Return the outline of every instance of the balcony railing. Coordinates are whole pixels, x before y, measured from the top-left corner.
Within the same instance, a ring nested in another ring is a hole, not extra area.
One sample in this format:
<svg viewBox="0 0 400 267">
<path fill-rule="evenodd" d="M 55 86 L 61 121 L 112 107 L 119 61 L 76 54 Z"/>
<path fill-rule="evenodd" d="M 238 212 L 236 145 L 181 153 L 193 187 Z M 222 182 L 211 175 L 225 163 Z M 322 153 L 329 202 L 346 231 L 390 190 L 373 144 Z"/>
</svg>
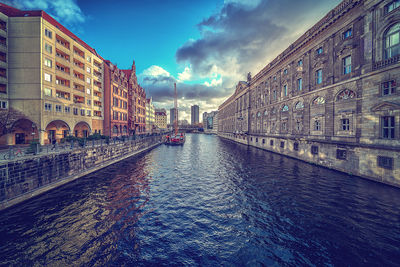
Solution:
<svg viewBox="0 0 400 267">
<path fill-rule="evenodd" d="M 392 57 L 388 59 L 377 62 L 374 63 L 373 68 L 375 70 L 383 68 L 387 66 L 395 64 L 400 62 L 400 55 L 399 55 Z"/>
</svg>

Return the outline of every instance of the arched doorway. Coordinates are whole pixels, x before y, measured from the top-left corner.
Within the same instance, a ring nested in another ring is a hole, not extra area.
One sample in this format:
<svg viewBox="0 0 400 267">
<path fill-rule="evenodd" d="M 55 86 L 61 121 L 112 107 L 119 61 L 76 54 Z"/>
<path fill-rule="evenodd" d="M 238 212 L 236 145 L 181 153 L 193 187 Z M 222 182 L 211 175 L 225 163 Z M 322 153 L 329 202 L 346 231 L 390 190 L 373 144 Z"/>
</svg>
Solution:
<svg viewBox="0 0 400 267">
<path fill-rule="evenodd" d="M 31 120 L 25 118 L 17 121 L 13 124 L 12 133 L 13 139 L 12 143 L 17 145 L 20 144 L 27 144 L 34 140 L 39 138 L 38 132 L 36 124 L 31 121 Z"/>
<path fill-rule="evenodd" d="M 84 122 L 80 122 L 76 124 L 74 128 L 74 136 L 77 137 L 84 138 L 88 137 L 91 133 L 91 129 L 88 123 Z"/>
<path fill-rule="evenodd" d="M 45 130 L 44 143 L 47 144 L 52 143 L 53 140 L 57 140 L 55 141 L 58 142 L 63 138 L 67 137 L 70 133 L 70 129 L 69 125 L 65 122 L 60 120 L 57 120 L 50 122 L 47 126 Z"/>
</svg>

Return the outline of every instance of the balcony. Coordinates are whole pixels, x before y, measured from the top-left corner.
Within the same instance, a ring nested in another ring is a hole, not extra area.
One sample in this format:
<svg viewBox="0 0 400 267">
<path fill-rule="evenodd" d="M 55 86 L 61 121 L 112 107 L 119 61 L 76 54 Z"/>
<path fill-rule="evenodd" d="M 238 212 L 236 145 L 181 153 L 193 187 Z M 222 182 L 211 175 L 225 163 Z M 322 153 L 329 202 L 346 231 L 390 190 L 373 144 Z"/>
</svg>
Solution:
<svg viewBox="0 0 400 267">
<path fill-rule="evenodd" d="M 85 90 L 84 86 L 76 83 L 75 82 L 73 87 L 75 91 L 76 90 L 84 93 L 85 91 Z"/>
<path fill-rule="evenodd" d="M 70 56 L 66 53 L 60 50 L 61 49 L 56 49 L 56 57 L 57 57 L 65 62 L 68 62 L 69 64 L 70 60 Z"/>
<path fill-rule="evenodd" d="M 70 81 L 62 78 L 58 76 L 56 76 L 56 84 L 60 86 L 67 87 L 69 88 L 70 86 Z"/>
<path fill-rule="evenodd" d="M 83 70 L 84 68 L 84 64 L 78 60 L 76 59 L 74 59 L 73 62 L 74 66 Z"/>
<path fill-rule="evenodd" d="M 67 100 L 70 100 L 70 93 L 57 90 L 56 91 L 56 97 L 59 98 Z"/>
<path fill-rule="evenodd" d="M 85 102 L 85 101 L 84 97 L 78 95 L 74 95 L 73 98 L 73 102 L 76 104 L 84 104 Z"/>
<path fill-rule="evenodd" d="M 388 66 L 396 64 L 400 62 L 400 55 L 397 55 L 388 59 L 377 62 L 375 62 L 373 66 L 373 70 L 377 70 Z"/>
<path fill-rule="evenodd" d="M 70 49 L 70 43 L 66 40 L 60 36 L 58 35 L 56 35 L 56 40 L 57 46 L 62 48 L 63 49 L 67 50 L 69 53 Z"/>
<path fill-rule="evenodd" d="M 98 81 L 95 80 L 93 83 L 97 88 L 102 89 L 102 83 Z"/>
<path fill-rule="evenodd" d="M 0 76 L 0 83 L 2 84 L 6 84 L 7 82 L 7 77 L 3 76 Z"/>
<path fill-rule="evenodd" d="M 83 51 L 74 46 L 74 50 L 73 50 L 75 55 L 79 56 L 80 57 L 85 58 L 84 53 Z"/>
<path fill-rule="evenodd" d="M 56 70 L 61 73 L 65 75 L 70 75 L 70 68 L 61 64 L 57 62 L 56 65 Z"/>
<path fill-rule="evenodd" d="M 5 68 L 6 70 L 8 65 L 7 62 L 5 62 L 1 60 L 0 61 L 0 68 Z"/>
<path fill-rule="evenodd" d="M 100 62 L 94 61 L 93 63 L 94 67 L 95 67 L 100 70 L 102 69 L 102 64 Z"/>
<path fill-rule="evenodd" d="M 73 74 L 75 78 L 81 81 L 84 81 L 84 75 L 78 72 L 74 71 L 73 70 Z"/>
</svg>

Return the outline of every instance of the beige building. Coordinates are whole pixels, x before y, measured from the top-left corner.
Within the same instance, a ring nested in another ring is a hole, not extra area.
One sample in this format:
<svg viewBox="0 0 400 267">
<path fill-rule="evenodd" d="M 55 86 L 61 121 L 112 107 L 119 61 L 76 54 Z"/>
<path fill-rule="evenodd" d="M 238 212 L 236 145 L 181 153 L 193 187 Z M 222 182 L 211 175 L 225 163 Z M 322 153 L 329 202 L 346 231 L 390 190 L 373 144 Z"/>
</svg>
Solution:
<svg viewBox="0 0 400 267">
<path fill-rule="evenodd" d="M 152 98 L 151 97 L 147 99 L 146 100 L 146 132 L 148 133 L 152 133 L 155 129 L 155 108 L 153 104 Z"/>
<path fill-rule="evenodd" d="M 164 109 L 156 109 L 155 112 L 155 124 L 156 128 L 163 130 L 166 130 L 167 128 L 167 111 Z"/>
<path fill-rule="evenodd" d="M 8 23 L 8 64 L 11 71 L 8 78 L 9 106 L 24 113 L 27 124 L 24 130 L 25 142 L 30 139 L 39 139 L 41 144 L 47 143 L 54 139 L 58 140 L 71 134 L 80 137 L 87 136 L 92 133 L 103 133 L 103 72 L 102 68 L 103 60 L 96 51 L 43 11 L 21 11 L 0 3 L 0 12 L 9 16 Z M 8 141 L 15 144 L 15 135 L 14 131 Z"/>
<path fill-rule="evenodd" d="M 338 170 L 400 187 L 400 90 L 396 87 L 400 80 L 400 2 L 391 0 L 344 0 L 256 75 L 245 82 L 239 82 L 233 95 L 219 107 L 219 135 L 232 140 Z"/>
</svg>

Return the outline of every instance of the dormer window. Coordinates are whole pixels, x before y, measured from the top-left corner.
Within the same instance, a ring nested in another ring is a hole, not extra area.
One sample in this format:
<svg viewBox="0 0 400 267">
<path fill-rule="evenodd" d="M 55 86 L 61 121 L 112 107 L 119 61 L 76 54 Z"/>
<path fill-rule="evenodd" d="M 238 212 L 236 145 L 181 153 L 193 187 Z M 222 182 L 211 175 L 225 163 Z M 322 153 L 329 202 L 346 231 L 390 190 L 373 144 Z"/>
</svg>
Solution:
<svg viewBox="0 0 400 267">
<path fill-rule="evenodd" d="M 323 48 L 321 47 L 316 50 L 317 55 L 319 55 L 323 53 Z"/>
<path fill-rule="evenodd" d="M 343 39 L 346 39 L 351 37 L 352 35 L 352 29 L 351 28 L 347 30 L 343 33 Z"/>
</svg>

